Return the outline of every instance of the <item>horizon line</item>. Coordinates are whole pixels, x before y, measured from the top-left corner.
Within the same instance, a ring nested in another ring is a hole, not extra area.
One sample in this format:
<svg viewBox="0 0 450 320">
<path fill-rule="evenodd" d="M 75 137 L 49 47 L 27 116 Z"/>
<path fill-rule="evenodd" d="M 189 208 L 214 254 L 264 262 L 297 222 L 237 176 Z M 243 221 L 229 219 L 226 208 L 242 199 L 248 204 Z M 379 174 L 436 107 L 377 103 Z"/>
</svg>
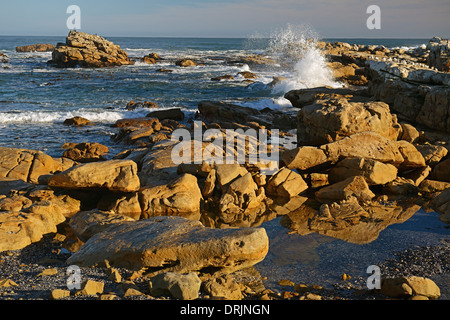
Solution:
<svg viewBox="0 0 450 320">
<path fill-rule="evenodd" d="M 227 36 L 189 36 L 128 36 L 122 35 L 118 36 L 112 35 L 101 36 L 105 38 L 109 37 L 118 38 L 174 38 L 197 39 L 202 39 L 200 38 L 209 39 L 249 39 L 254 37 L 250 36 L 246 37 L 242 36 L 241 37 Z M 360 36 L 356 37 L 344 37 L 334 36 L 332 37 L 320 37 L 319 40 L 324 39 L 359 39 L 382 40 L 420 40 L 431 39 L 434 37 L 364 37 Z M 15 35 L 11 34 L 5 35 L 0 33 L 0 37 L 67 37 L 67 35 L 33 35 L 17 34 Z M 270 37 L 258 37 L 258 39 L 270 39 Z M 433 36 L 438 37 L 443 39 L 447 39 L 447 37 Z M 95 34 L 94 32 L 90 34 Z"/>
</svg>

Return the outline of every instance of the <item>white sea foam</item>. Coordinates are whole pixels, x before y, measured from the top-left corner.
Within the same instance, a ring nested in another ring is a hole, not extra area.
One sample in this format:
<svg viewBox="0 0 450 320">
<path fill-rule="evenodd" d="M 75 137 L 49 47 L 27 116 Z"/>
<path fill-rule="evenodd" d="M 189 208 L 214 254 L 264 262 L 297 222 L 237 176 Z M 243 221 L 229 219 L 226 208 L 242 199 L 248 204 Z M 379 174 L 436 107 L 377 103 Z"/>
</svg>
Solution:
<svg viewBox="0 0 450 320">
<path fill-rule="evenodd" d="M 34 124 L 41 123 L 58 123 L 72 117 L 79 116 L 90 120 L 91 121 L 99 123 L 112 123 L 120 119 L 145 116 L 149 112 L 147 108 L 146 112 L 142 110 L 130 111 L 88 110 L 70 111 L 47 112 L 43 111 L 19 112 L 0 112 L 0 124 L 8 124 L 17 123 L 15 124 L 26 123 Z"/>
</svg>

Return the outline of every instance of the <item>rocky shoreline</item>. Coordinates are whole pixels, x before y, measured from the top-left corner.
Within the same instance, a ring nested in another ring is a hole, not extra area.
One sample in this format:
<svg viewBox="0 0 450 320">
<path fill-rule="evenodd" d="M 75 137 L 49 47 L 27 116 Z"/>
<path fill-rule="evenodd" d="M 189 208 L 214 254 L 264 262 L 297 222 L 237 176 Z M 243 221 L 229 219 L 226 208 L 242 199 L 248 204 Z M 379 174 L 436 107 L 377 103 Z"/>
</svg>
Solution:
<svg viewBox="0 0 450 320">
<path fill-rule="evenodd" d="M 264 286 L 264 277 L 252 267 L 265 259 L 270 243 L 262 223 L 281 216 L 281 224 L 291 233 L 306 235 L 314 232 L 357 244 L 371 243 L 389 225 L 406 221 L 421 208 L 439 213 L 441 222 L 450 222 L 450 86 L 448 40 L 433 38 L 427 47 L 410 52 L 342 43 L 318 43 L 336 79 L 346 84 L 343 88 L 322 87 L 289 91 L 285 96 L 293 105 L 292 112 L 257 110 L 223 102 L 200 101 L 195 119 L 185 119 L 181 109 L 159 110 L 151 103 L 148 117 L 118 120 L 113 126 L 117 131 L 113 141 L 124 146 L 123 152 L 111 156 L 106 146 L 86 142 L 66 145 L 66 152 L 58 159 L 34 150 L 0 148 L 0 299 L 156 299 L 162 296 L 183 300 L 198 299 L 265 300 L 278 299 L 307 300 L 324 299 L 438 299 L 442 293 L 429 276 L 436 274 L 448 275 L 448 241 L 441 247 L 421 248 L 396 261 L 385 261 L 381 292 L 367 290 L 363 283 L 337 284 L 332 292 L 311 284 L 281 283 L 287 288 L 280 293 Z M 65 44 L 55 46 L 52 64 L 61 67 L 111 67 L 134 63 L 122 49 L 101 37 L 71 31 Z M 79 267 L 83 276 L 82 287 L 71 291 L 67 289 L 67 268 L 72 265 Z M 275 62 L 267 57 L 253 56 L 242 59 L 248 64 L 263 65 Z M 278 134 L 280 145 L 271 144 L 252 132 L 267 135 Z M 423 261 L 418 272 L 403 261 L 414 256 Z M 202 64 L 186 59 L 176 62 L 174 67 L 187 68 Z M 67 119 L 66 125 L 90 125 L 89 119 Z M 220 159 L 236 159 L 241 154 L 244 162 L 222 165 Z M 211 145 L 212 139 L 233 140 L 233 145 Z M 153 64 L 163 59 L 151 53 L 144 61 Z M 268 150 L 280 158 L 262 157 Z M 240 150 L 233 147 L 241 141 L 248 141 Z M 182 141 L 170 138 L 175 134 L 184 134 Z"/>
</svg>

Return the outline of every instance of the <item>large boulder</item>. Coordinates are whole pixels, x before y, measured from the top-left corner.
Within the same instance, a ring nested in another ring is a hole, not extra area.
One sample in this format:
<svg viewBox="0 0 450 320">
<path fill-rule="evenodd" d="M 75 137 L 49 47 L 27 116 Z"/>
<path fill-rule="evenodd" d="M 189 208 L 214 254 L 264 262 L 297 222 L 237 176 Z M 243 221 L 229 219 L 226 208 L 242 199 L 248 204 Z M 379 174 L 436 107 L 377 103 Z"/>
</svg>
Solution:
<svg viewBox="0 0 450 320">
<path fill-rule="evenodd" d="M 179 217 L 155 217 L 134 222 L 123 223 L 113 226 L 89 239 L 80 249 L 67 260 L 68 265 L 89 266 L 94 266 L 108 260 L 111 266 L 139 270 L 146 267 L 155 273 L 172 272 L 185 273 L 193 271 L 208 270 L 212 272 L 231 272 L 251 266 L 263 260 L 267 254 L 269 245 L 267 235 L 264 228 L 218 229 L 205 228 L 199 221 L 194 221 Z"/>
<path fill-rule="evenodd" d="M 128 160 L 108 160 L 110 161 L 88 163 L 75 166 L 63 172 L 53 175 L 48 182 L 49 186 L 70 189 L 106 189 L 111 191 L 124 192 L 134 192 L 139 190 L 140 186 L 140 182 L 137 173 L 137 165 L 134 161 Z"/>
<path fill-rule="evenodd" d="M 141 218 L 145 218 L 157 216 L 166 216 L 173 215 L 182 216 L 196 220 L 200 220 L 200 205 L 202 198 L 202 194 L 197 182 L 197 178 L 190 174 L 185 174 L 168 185 L 156 186 L 142 189 L 139 193 L 139 199 L 142 210 L 142 214 Z"/>
<path fill-rule="evenodd" d="M 66 39 L 66 45 L 57 45 L 52 54 L 52 59 L 50 63 L 55 65 L 58 67 L 74 67 L 78 66 L 83 67 L 109 67 L 134 64 L 134 62 L 129 59 L 127 53 L 117 45 L 99 36 L 76 31 L 70 31 Z"/>
<path fill-rule="evenodd" d="M 50 213 L 46 212 L 35 213 L 13 212 L 0 212 L 0 252 L 11 250 L 18 250 L 24 248 L 32 243 L 40 241 L 45 234 L 57 232 L 57 225 L 65 221 L 66 217 L 61 212 L 54 212 Z"/>
<path fill-rule="evenodd" d="M 13 179 L 18 180 L 22 180 L 26 182 L 38 183 L 39 177 L 67 169 L 74 165 L 74 161 L 67 159 L 55 159 L 39 151 L 31 150 L 0 147 L 0 180 L 9 180 Z"/>
<path fill-rule="evenodd" d="M 369 131 L 375 132 L 391 140 L 397 140 L 401 126 L 397 122 L 397 118 L 389 112 L 389 105 L 383 102 L 349 102 L 346 98 L 342 98 L 319 100 L 313 104 L 303 107 L 298 113 L 298 142 L 302 145 L 320 145 L 342 139 L 358 132 Z"/>
</svg>

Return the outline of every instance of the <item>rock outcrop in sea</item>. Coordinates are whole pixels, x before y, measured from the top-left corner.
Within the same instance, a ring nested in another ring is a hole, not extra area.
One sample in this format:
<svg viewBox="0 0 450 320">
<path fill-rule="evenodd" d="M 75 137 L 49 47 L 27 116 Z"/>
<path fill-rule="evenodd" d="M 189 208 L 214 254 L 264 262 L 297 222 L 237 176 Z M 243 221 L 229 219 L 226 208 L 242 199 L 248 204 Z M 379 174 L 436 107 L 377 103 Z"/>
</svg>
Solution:
<svg viewBox="0 0 450 320">
<path fill-rule="evenodd" d="M 66 43 L 61 43 L 56 46 L 52 53 L 52 59 L 49 63 L 58 67 L 64 68 L 69 67 L 71 68 L 76 66 L 92 68 L 109 67 L 134 64 L 132 60 L 128 58 L 128 54 L 117 45 L 97 35 L 93 35 L 77 31 L 70 31 L 66 39 Z"/>
</svg>

